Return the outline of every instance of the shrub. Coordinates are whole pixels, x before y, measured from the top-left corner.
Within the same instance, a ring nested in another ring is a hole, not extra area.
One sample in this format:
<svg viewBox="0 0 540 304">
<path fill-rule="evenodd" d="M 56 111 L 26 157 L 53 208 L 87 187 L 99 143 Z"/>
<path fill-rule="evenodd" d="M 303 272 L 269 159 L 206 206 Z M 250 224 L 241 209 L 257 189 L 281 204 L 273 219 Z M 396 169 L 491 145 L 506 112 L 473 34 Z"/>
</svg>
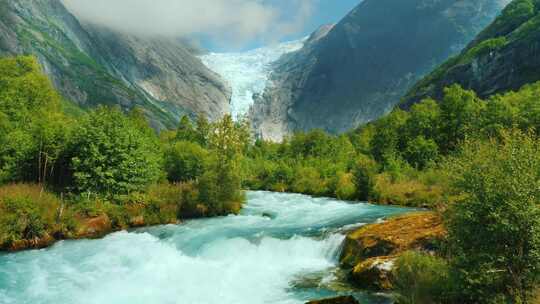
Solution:
<svg viewBox="0 0 540 304">
<path fill-rule="evenodd" d="M 395 180 L 387 173 L 376 175 L 372 195 L 380 203 L 416 207 L 434 207 L 443 202 L 446 201 L 445 192 L 445 188 L 437 184 L 431 185 L 425 184 L 420 180 L 416 178 L 403 178 L 399 180 Z"/>
<path fill-rule="evenodd" d="M 316 169 L 311 167 L 300 167 L 296 169 L 294 180 L 291 187 L 294 192 L 299 193 L 314 195 L 323 195 L 327 192 L 327 188 L 325 183 Z"/>
<path fill-rule="evenodd" d="M 335 188 L 335 195 L 338 199 L 347 200 L 351 200 L 355 198 L 357 192 L 356 187 L 354 183 L 354 178 L 353 174 L 349 173 L 341 173 L 336 176 L 337 182 Z"/>
<path fill-rule="evenodd" d="M 357 197 L 362 200 L 370 200 L 373 195 L 373 190 L 375 183 L 375 177 L 378 172 L 379 168 L 377 163 L 372 159 L 365 155 L 361 155 L 357 161 L 355 166 L 353 169 L 354 183 L 356 187 L 357 193 Z"/>
<path fill-rule="evenodd" d="M 58 211 L 61 205 L 60 200 L 52 194 L 44 191 L 42 187 L 36 185 L 20 184 L 14 184 L 1 187 L 0 190 L 0 246 L 7 245 L 20 240 L 29 240 L 43 237 L 46 233 L 53 234 L 58 228 Z"/>
<path fill-rule="evenodd" d="M 413 252 L 407 252 L 397 259 L 392 277 L 392 282 L 395 289 L 397 303 L 402 304 L 427 304 L 440 303 L 444 301 L 450 288 L 450 281 L 449 268 L 447 264 L 443 259 L 429 255 Z"/>
</svg>

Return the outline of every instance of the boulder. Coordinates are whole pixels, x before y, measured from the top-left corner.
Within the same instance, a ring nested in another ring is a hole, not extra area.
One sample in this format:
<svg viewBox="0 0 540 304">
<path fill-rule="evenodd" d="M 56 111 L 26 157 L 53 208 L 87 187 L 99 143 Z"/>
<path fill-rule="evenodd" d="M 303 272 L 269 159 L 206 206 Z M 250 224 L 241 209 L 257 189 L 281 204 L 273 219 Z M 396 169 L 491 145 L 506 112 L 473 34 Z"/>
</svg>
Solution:
<svg viewBox="0 0 540 304">
<path fill-rule="evenodd" d="M 307 302 L 306 304 L 359 304 L 359 303 L 354 297 L 350 296 L 342 296 L 338 297 L 319 300 L 315 300 Z"/>
<path fill-rule="evenodd" d="M 382 223 L 367 225 L 349 233 L 346 237 L 340 259 L 341 267 L 350 271 L 351 281 L 362 288 L 377 290 L 391 290 L 391 274 L 393 269 L 394 261 L 403 253 L 411 250 L 431 252 L 437 249 L 438 245 L 447 235 L 441 217 L 433 212 L 418 212 L 390 219 Z"/>
<path fill-rule="evenodd" d="M 77 230 L 76 238 L 99 238 L 104 236 L 112 231 L 112 223 L 109 217 L 105 214 L 99 216 L 87 219 L 82 219 L 80 227 L 78 231 Z"/>
</svg>

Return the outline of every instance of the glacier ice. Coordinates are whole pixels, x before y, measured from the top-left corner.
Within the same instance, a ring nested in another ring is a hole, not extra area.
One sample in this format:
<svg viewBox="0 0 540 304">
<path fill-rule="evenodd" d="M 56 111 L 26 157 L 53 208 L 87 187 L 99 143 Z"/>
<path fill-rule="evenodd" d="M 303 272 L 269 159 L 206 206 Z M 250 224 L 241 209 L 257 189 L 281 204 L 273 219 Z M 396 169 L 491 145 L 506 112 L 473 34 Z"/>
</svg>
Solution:
<svg viewBox="0 0 540 304">
<path fill-rule="evenodd" d="M 223 77 L 232 86 L 231 115 L 236 119 L 245 115 L 253 103 L 253 95 L 262 93 L 266 86 L 271 69 L 271 64 L 277 60 L 284 54 L 298 50 L 303 46 L 305 39 L 300 39 L 260 48 L 244 52 L 226 53 L 211 53 L 201 56 L 201 59 L 206 66 Z"/>
</svg>

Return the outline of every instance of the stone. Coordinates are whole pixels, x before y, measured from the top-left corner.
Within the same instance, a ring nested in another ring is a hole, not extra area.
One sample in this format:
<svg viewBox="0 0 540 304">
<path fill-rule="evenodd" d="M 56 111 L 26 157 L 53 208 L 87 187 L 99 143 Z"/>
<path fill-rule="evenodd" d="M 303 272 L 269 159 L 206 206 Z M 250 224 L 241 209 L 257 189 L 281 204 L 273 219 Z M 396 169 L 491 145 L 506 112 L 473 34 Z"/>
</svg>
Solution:
<svg viewBox="0 0 540 304">
<path fill-rule="evenodd" d="M 307 302 L 306 304 L 359 304 L 359 303 L 354 297 L 350 296 L 342 296 L 338 297 L 319 300 L 315 300 Z"/>
<path fill-rule="evenodd" d="M 391 275 L 395 259 L 407 251 L 411 250 L 429 252 L 434 251 L 446 236 L 446 230 L 440 216 L 434 212 L 418 212 L 389 219 L 383 222 L 364 226 L 349 233 L 345 239 L 340 259 L 341 267 L 350 271 L 349 276 L 352 282 L 363 288 L 377 290 L 391 290 Z"/>
</svg>

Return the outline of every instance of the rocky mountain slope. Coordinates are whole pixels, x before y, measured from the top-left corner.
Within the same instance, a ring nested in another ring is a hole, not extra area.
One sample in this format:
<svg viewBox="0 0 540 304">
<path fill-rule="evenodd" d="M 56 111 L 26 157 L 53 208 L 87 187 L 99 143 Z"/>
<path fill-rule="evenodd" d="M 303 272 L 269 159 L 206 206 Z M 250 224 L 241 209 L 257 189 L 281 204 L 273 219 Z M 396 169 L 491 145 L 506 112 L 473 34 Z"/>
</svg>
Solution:
<svg viewBox="0 0 540 304">
<path fill-rule="evenodd" d="M 513 0 L 495 21 L 477 36 L 460 55 L 452 58 L 416 85 L 407 95 L 401 104 L 401 108 L 407 108 L 426 97 L 441 98 L 444 88 L 452 84 L 456 83 L 467 89 L 473 89 L 482 97 L 510 90 L 515 90 L 526 84 L 540 80 L 540 0 Z"/>
<path fill-rule="evenodd" d="M 407 0 L 400 1 L 388 0 L 365 0 L 338 24 L 321 28 L 310 39 L 302 50 L 285 56 L 278 61 L 270 78 L 271 82 L 263 95 L 259 97 L 251 112 L 251 116 L 258 133 L 264 138 L 278 140 L 292 131 L 322 128 L 335 133 L 345 131 L 357 125 L 377 118 L 391 109 L 415 82 L 453 54 L 458 53 L 479 32 L 492 21 L 508 0 Z"/>
<path fill-rule="evenodd" d="M 80 23 L 64 6 L 60 0 L 2 0 L 0 6 L 0 55 L 29 54 L 36 55 L 57 88 L 65 98 L 74 102 L 84 108 L 92 107 L 98 104 L 118 105 L 127 110 L 137 105 L 142 107 L 150 118 L 154 127 L 158 128 L 173 127 L 179 115 L 203 113 L 213 120 L 228 112 L 231 90 L 219 76 L 205 67 L 201 61 L 192 54 L 188 46 L 178 40 L 165 38 L 143 38 L 117 33 L 93 25 Z"/>
</svg>

